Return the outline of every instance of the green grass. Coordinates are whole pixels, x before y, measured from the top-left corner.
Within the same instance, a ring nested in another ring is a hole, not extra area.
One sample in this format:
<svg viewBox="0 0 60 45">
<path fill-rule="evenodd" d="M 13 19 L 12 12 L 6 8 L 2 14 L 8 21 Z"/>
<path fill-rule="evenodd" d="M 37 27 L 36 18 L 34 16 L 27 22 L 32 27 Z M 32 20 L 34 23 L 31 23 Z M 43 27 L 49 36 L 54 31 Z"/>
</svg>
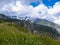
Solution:
<svg viewBox="0 0 60 45">
<path fill-rule="evenodd" d="M 28 33 L 28 31 L 24 28 L 20 26 L 18 26 L 15 24 L 2 23 L 0 23 L 0 45 L 60 45 L 60 42 L 56 40 L 49 37 L 43 36 L 45 35 L 39 35 L 41 36 L 37 35 L 36 35 Z"/>
</svg>

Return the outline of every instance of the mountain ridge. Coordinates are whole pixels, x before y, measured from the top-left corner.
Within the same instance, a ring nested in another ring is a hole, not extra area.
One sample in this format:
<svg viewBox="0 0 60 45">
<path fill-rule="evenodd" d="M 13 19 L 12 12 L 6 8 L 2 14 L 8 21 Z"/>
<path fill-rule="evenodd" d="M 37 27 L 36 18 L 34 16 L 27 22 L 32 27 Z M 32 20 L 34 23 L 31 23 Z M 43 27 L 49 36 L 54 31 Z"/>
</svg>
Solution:
<svg viewBox="0 0 60 45">
<path fill-rule="evenodd" d="M 28 19 L 28 20 L 25 19 L 25 20 L 12 19 L 12 18 L 10 18 L 4 15 L 4 16 L 2 16 L 2 20 L 8 21 L 7 22 L 16 23 L 17 25 L 21 25 L 23 27 L 26 28 L 30 33 L 34 33 L 34 34 L 45 34 L 52 37 L 57 37 L 60 36 L 58 32 L 56 29 L 50 26 L 46 26 L 47 24 L 44 24 L 47 20 L 45 22 L 43 22 L 44 20 L 42 21 L 40 18 L 39 20 L 41 20 L 40 24 L 34 22 L 35 23 L 31 22 L 31 20 Z M 0 14 L 0 17 L 2 14 Z M 42 24 L 44 24 L 43 26 Z M 42 24 L 41 23 L 42 22 Z M 50 24 L 50 22 L 49 23 Z M 4 18 L 4 19 L 3 19 Z M 54 24 L 54 23 L 53 23 Z M 55 34 L 56 33 L 56 34 Z"/>
</svg>

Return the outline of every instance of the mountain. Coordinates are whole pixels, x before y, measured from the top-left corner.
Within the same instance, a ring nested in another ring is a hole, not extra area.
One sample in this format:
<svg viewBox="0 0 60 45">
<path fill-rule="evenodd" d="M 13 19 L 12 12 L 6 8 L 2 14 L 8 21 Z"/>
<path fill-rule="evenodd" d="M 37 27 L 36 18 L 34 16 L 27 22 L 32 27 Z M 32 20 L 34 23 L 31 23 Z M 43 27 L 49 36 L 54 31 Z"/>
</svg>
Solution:
<svg viewBox="0 0 60 45">
<path fill-rule="evenodd" d="M 56 37 L 60 36 L 60 35 L 56 29 L 55 28 L 43 25 L 40 25 L 35 23 L 31 23 L 31 22 L 32 21 L 28 20 L 24 22 L 24 27 L 26 28 L 31 32 L 35 34 L 43 34 L 47 36 Z"/>
<path fill-rule="evenodd" d="M 56 29 L 52 27 L 38 24 L 36 23 L 32 23 L 31 20 L 27 19 L 29 20 L 23 20 L 13 19 L 9 17 L 2 14 L 0 14 L 0 18 L 1 16 L 0 21 L 0 45 L 60 45 L 60 41 L 55 39 L 59 38 L 60 39 L 59 37 L 60 35 Z"/>
<path fill-rule="evenodd" d="M 28 19 L 27 21 L 26 19 L 24 20 L 13 19 L 6 16 L 2 15 L 2 19 L 4 19 L 4 21 L 12 23 L 16 23 L 16 24 L 21 26 L 27 29 L 30 33 L 37 34 L 41 34 L 46 35 L 51 37 L 55 37 L 55 38 L 59 36 L 60 36 L 60 35 L 56 29 L 54 28 L 55 24 L 46 20 L 37 19 L 39 20 L 33 23 Z M 6 18 L 6 19 L 5 20 L 5 18 Z M 39 21 L 40 21 L 40 22 L 39 23 Z M 49 25 L 48 26 L 48 24 L 49 24 Z M 53 25 L 52 26 L 52 24 L 53 24 Z"/>
<path fill-rule="evenodd" d="M 8 17 L 3 14 L 0 14 L 0 19 L 8 19 Z"/>
<path fill-rule="evenodd" d="M 39 25 L 49 26 L 50 27 L 55 28 L 60 34 L 60 25 L 54 23 L 44 19 L 35 18 L 34 20 L 33 18 L 33 23 L 35 23 Z"/>
<path fill-rule="evenodd" d="M 35 35 L 28 32 L 27 29 L 26 29 L 23 27 L 14 23 L 9 22 L 11 23 L 5 22 L 1 23 L 0 24 L 0 45 L 59 45 L 60 43 L 60 41 L 57 40 L 53 38 L 48 37 L 44 35 Z"/>
<path fill-rule="evenodd" d="M 56 25 L 58 25 L 54 23 L 44 19 L 35 18 L 33 21 L 33 23 L 34 23 L 47 26 L 54 27 Z"/>
</svg>

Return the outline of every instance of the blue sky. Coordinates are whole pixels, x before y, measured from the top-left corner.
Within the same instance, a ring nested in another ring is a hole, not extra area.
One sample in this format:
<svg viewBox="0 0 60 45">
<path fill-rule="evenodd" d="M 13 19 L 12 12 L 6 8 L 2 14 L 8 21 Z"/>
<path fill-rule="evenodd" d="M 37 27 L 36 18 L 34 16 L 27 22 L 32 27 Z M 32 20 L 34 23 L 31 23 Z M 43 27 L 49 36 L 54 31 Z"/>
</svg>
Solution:
<svg viewBox="0 0 60 45">
<path fill-rule="evenodd" d="M 52 6 L 52 8 L 55 3 L 60 1 L 60 0 L 42 0 L 42 3 L 46 5 L 47 6 Z M 33 7 L 37 6 L 41 3 L 38 1 L 34 2 L 30 4 L 34 6 Z"/>
<path fill-rule="evenodd" d="M 51 21 L 60 25 L 60 0 L 0 0 L 0 13 L 2 13 L 8 16 L 14 16 L 23 17 L 27 16 L 32 18 L 36 18 L 45 19 Z"/>
<path fill-rule="evenodd" d="M 43 3 L 47 6 L 53 6 L 55 3 L 60 1 L 60 0 L 43 0 Z"/>
</svg>

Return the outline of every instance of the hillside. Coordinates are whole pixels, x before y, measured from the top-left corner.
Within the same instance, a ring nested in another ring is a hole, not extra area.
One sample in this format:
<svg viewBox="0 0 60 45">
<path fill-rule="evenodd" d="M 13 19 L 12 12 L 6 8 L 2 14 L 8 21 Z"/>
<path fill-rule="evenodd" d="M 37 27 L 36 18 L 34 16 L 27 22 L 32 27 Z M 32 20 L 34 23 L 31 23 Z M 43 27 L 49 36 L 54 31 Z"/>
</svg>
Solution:
<svg viewBox="0 0 60 45">
<path fill-rule="evenodd" d="M 33 23 L 35 23 L 39 25 L 49 26 L 50 27 L 55 28 L 60 34 L 60 25 L 54 23 L 44 19 L 35 18 L 34 20 L 33 18 Z"/>
<path fill-rule="evenodd" d="M 47 26 L 43 25 L 39 25 L 35 23 L 33 23 L 29 20 L 23 20 L 13 19 L 6 16 L 4 16 L 1 14 L 0 17 L 2 15 L 2 18 L 0 18 L 0 45 L 60 45 L 60 41 L 55 39 L 60 36 L 60 35 L 55 28 L 54 28 Z M 3 19 L 3 17 L 4 17 L 4 18 Z M 52 37 L 53 37 L 53 38 L 52 39 Z"/>
<path fill-rule="evenodd" d="M 0 45 L 60 45 L 60 42 L 56 40 L 46 36 L 42 35 L 36 35 L 28 33 L 28 31 L 26 31 L 26 29 L 20 26 L 19 25 L 19 29 L 16 24 L 13 24 L 5 22 L 4 23 L 0 23 Z"/>
<path fill-rule="evenodd" d="M 7 22 L 11 23 L 15 23 L 17 26 L 21 26 L 25 28 L 25 30 L 26 28 L 28 32 L 31 33 L 41 35 L 41 34 L 51 37 L 56 38 L 60 36 L 60 35 L 57 30 L 58 29 L 56 29 L 52 27 L 52 23 L 51 22 L 51 26 L 45 26 L 49 24 L 50 25 L 49 21 L 48 24 L 44 25 L 35 23 L 32 23 L 31 20 L 28 19 L 27 21 L 25 17 L 25 20 L 20 20 L 11 18 L 6 16 L 2 14 L 0 14 L 1 18 L 0 16 L 0 20 Z M 41 20 L 40 24 L 42 22 L 44 24 L 47 22 L 47 21 L 42 20 L 44 21 Z M 1 22 L 2 21 L 0 21 L 0 22 Z M 38 21 L 37 20 L 37 22 L 38 22 Z M 54 24 L 54 23 L 53 22 L 53 24 Z"/>
</svg>

